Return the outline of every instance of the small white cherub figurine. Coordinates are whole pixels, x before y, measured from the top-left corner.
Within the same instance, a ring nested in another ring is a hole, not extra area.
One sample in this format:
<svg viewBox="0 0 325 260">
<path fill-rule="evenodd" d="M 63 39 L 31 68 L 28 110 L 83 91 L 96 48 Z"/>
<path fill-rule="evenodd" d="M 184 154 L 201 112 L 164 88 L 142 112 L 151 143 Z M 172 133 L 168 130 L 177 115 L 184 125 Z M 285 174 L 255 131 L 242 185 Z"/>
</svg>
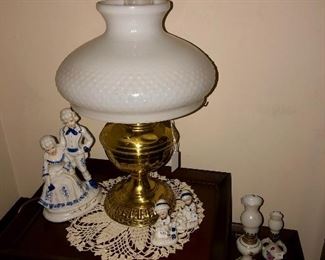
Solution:
<svg viewBox="0 0 325 260">
<path fill-rule="evenodd" d="M 195 204 L 193 200 L 193 195 L 190 191 L 186 190 L 184 190 L 181 194 L 181 199 L 184 203 L 184 205 L 181 210 L 181 216 L 182 214 L 184 221 L 186 218 L 186 229 L 190 229 L 198 227 L 198 218 L 197 209 Z"/>
<path fill-rule="evenodd" d="M 170 207 L 166 201 L 167 200 L 161 199 L 160 198 L 155 205 L 155 211 L 158 215 L 159 216 L 157 221 L 154 226 L 155 230 L 154 234 L 152 238 L 152 244 L 158 246 L 167 246 L 175 244 L 177 241 L 177 232 L 175 227 L 171 221 L 171 219 L 168 213 Z"/>
<path fill-rule="evenodd" d="M 75 168 L 77 167 L 82 174 L 84 178 L 88 183 L 92 187 L 96 189 L 98 186 L 95 180 L 93 180 L 86 166 L 86 161 L 85 161 L 88 156 L 90 149 L 94 142 L 94 139 L 90 132 L 85 127 L 78 124 L 80 118 L 74 111 L 69 108 L 64 108 L 60 113 L 60 118 L 65 127 L 60 129 L 60 144 L 64 146 L 66 151 L 70 158 L 73 166 Z"/>
<path fill-rule="evenodd" d="M 41 147 L 44 151 L 44 158 L 42 174 L 44 182 L 43 191 L 41 196 L 39 202 L 44 208 L 43 214 L 46 219 L 53 222 L 62 222 L 81 215 L 83 214 L 97 204 L 100 198 L 97 190 L 89 191 L 89 187 L 85 183 L 81 182 L 75 174 L 74 170 L 71 166 L 71 163 L 68 157 L 64 152 L 64 147 L 57 144 L 56 140 L 53 136 L 45 135 L 40 140 Z"/>
</svg>

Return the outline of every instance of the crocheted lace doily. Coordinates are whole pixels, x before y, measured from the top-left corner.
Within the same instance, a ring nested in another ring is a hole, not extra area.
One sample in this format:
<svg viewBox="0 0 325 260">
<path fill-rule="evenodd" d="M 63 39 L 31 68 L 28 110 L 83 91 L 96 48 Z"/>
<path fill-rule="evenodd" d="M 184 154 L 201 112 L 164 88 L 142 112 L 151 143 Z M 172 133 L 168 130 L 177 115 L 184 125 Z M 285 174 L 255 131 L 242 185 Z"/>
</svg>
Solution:
<svg viewBox="0 0 325 260">
<path fill-rule="evenodd" d="M 76 247 L 80 251 L 91 251 L 97 256 L 101 256 L 101 260 L 112 259 L 120 260 L 123 259 L 157 259 L 162 257 L 166 257 L 171 253 L 175 253 L 177 249 L 181 250 L 186 242 L 190 240 L 190 234 L 199 228 L 190 229 L 178 234 L 178 240 L 176 244 L 169 246 L 154 246 L 151 242 L 151 238 L 154 232 L 154 227 L 152 226 L 137 228 L 139 227 L 131 227 L 120 224 L 109 218 L 105 212 L 103 204 L 104 204 L 105 195 L 102 201 L 95 208 L 85 215 L 72 220 L 70 225 L 67 229 L 68 233 L 67 238 L 71 245 Z M 180 198 L 180 195 L 183 190 L 190 190 L 193 194 L 193 200 L 196 205 L 199 224 L 201 223 L 204 217 L 203 211 L 204 211 L 202 203 L 189 185 L 176 179 L 168 179 L 153 172 L 150 176 L 166 181 L 172 189 L 176 198 Z M 100 183 L 107 190 L 111 189 L 116 184 L 127 177 L 119 177 Z M 171 216 L 173 218 L 184 203 L 179 199 L 177 199 L 175 209 Z"/>
</svg>

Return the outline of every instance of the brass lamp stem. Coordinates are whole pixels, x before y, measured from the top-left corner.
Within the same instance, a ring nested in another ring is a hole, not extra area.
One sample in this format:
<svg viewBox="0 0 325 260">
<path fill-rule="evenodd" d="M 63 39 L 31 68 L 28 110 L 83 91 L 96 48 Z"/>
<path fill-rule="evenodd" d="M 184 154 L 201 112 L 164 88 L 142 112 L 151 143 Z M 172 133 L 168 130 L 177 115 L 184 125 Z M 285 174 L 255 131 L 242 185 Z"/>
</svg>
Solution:
<svg viewBox="0 0 325 260">
<path fill-rule="evenodd" d="M 141 124 L 107 124 L 102 131 L 100 135 L 100 140 L 105 150 L 107 155 L 116 167 L 123 171 L 130 173 L 131 177 L 117 184 L 109 191 L 105 201 L 105 209 L 108 215 L 113 219 L 123 224 L 133 226 L 140 226 L 151 225 L 158 219 L 153 209 L 155 203 L 160 199 L 165 199 L 173 209 L 175 203 L 174 195 L 170 187 L 164 181 L 149 177 L 149 173 L 155 171 L 168 162 L 179 139 L 178 131 L 169 120 L 164 122 Z"/>
</svg>

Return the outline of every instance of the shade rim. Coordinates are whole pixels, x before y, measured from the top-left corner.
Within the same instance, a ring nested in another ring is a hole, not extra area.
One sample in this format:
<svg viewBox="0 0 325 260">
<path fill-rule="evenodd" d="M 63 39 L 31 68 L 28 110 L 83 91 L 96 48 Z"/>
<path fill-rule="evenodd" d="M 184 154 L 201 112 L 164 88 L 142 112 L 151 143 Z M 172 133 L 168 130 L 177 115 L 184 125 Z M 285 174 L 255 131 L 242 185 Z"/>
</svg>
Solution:
<svg viewBox="0 0 325 260">
<path fill-rule="evenodd" d="M 189 104 L 189 105 L 169 110 L 152 112 L 144 113 L 118 113 L 104 112 L 96 111 L 71 104 L 71 106 L 79 115 L 101 121 L 113 123 L 128 124 L 147 123 L 151 123 L 164 121 L 171 120 L 183 117 L 195 112 L 203 106 L 204 102 L 200 101 L 198 102 Z"/>
</svg>

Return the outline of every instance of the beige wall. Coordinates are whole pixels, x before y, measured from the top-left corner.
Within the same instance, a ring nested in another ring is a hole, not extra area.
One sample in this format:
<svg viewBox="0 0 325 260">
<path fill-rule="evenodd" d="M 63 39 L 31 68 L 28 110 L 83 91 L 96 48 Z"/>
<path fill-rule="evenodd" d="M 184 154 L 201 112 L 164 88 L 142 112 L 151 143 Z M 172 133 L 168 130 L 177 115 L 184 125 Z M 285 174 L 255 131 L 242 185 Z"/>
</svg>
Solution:
<svg viewBox="0 0 325 260">
<path fill-rule="evenodd" d="M 15 179 L 12 169 L 11 160 L 9 154 L 5 136 L 2 125 L 1 116 L 0 112 L 0 174 L 1 178 L 0 187 L 0 220 L 4 216 L 18 198 L 19 197 Z"/>
<path fill-rule="evenodd" d="M 285 227 L 299 230 L 307 260 L 319 259 L 322 242 L 325 236 L 325 104 L 325 1 L 245 0 L 240 1 L 196 0 L 174 0 L 174 8 L 167 20 L 166 27 L 172 32 L 196 44 L 208 53 L 218 66 L 220 77 L 218 87 L 209 99 L 210 105 L 192 116 L 176 121 L 181 134 L 181 146 L 183 158 L 183 166 L 197 168 L 228 171 L 232 172 L 233 182 L 233 220 L 238 221 L 241 210 L 240 197 L 246 193 L 258 193 L 266 200 L 262 210 L 265 217 L 272 210 L 281 210 L 285 215 Z M 12 159 L 12 164 L 20 195 L 29 197 L 40 184 L 41 152 L 37 140 L 44 134 L 56 134 L 60 125 L 58 114 L 61 108 L 68 105 L 55 89 L 54 77 L 57 68 L 65 56 L 75 48 L 104 31 L 104 23 L 94 6 L 95 0 L 42 0 L 1 0 L 0 5 L 0 60 L 1 108 L 4 112 L 3 125 Z M 97 136 L 104 123 L 83 118 L 82 122 Z M 93 157 L 106 158 L 98 141 L 93 150 Z"/>
</svg>

